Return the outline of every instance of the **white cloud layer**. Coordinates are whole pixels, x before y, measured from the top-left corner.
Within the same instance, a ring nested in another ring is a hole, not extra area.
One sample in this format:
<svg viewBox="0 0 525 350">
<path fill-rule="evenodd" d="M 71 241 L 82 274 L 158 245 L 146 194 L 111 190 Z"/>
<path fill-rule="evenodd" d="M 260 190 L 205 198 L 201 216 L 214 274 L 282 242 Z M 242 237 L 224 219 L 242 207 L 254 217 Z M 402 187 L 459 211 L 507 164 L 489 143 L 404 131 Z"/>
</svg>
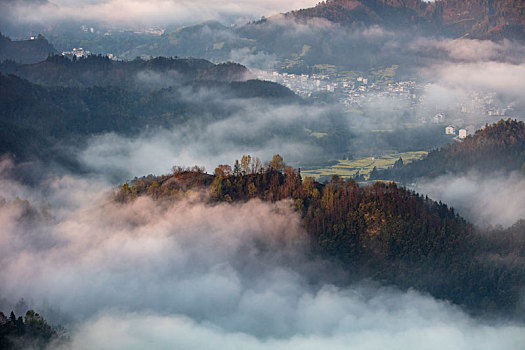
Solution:
<svg viewBox="0 0 525 350">
<path fill-rule="evenodd" d="M 525 178 L 517 172 L 510 174 L 486 174 L 472 173 L 462 176 L 445 175 L 432 180 L 423 181 L 417 185 L 417 189 L 435 200 L 440 200 L 459 210 L 460 214 L 475 223 L 482 225 L 488 224 L 510 226 L 520 219 L 525 218 Z"/>
<path fill-rule="evenodd" d="M 272 104 L 272 100 L 252 99 L 229 99 L 215 90 L 202 89 L 199 93 L 194 92 L 188 93 L 187 100 L 197 104 L 207 101 L 206 103 L 216 103 L 217 109 L 230 110 L 224 118 L 213 115 L 213 110 L 209 121 L 193 123 L 191 119 L 185 124 L 175 126 L 170 129 L 157 129 L 146 132 L 136 137 L 126 137 L 111 133 L 93 137 L 79 155 L 80 161 L 101 174 L 118 174 L 123 178 L 151 174 L 168 173 L 173 165 L 191 166 L 195 165 L 204 166 L 210 173 L 219 164 L 230 164 L 244 154 L 249 154 L 268 160 L 275 154 L 280 153 L 286 161 L 296 161 L 322 155 L 322 149 L 312 142 L 305 130 L 309 123 L 327 123 L 332 118 L 336 124 L 342 115 L 329 107 L 294 104 Z"/>
<path fill-rule="evenodd" d="M 437 304 L 434 310 L 417 311 L 416 306 L 434 303 L 417 295 L 411 295 L 414 299 L 404 300 L 393 297 L 392 302 L 407 302 L 401 306 L 401 310 L 389 310 L 373 303 L 377 301 L 383 302 L 386 300 L 374 300 L 370 303 L 363 303 L 340 294 L 336 291 L 329 290 L 307 300 L 306 312 L 311 312 L 318 308 L 325 309 L 331 305 L 336 313 L 349 312 L 343 319 L 333 321 L 328 334 L 320 334 L 314 331 L 310 334 L 299 334 L 292 337 L 261 339 L 245 333 L 229 332 L 208 323 L 200 323 L 183 316 L 169 316 L 147 313 L 104 314 L 92 320 L 81 327 L 72 339 L 72 348 L 77 349 L 142 349 L 151 347 L 177 349 L 211 349 L 209 348 L 258 350 L 269 349 L 303 349 L 353 349 L 430 350 L 449 349 L 453 350 L 474 349 L 484 350 L 501 349 L 520 349 L 524 340 L 522 328 L 511 326 L 492 327 L 475 324 L 463 315 L 456 313 L 447 314 L 446 306 Z M 325 317 L 326 313 L 315 315 L 307 315 L 307 320 Z M 351 305 L 351 309 L 344 308 Z"/>
<path fill-rule="evenodd" d="M 433 68 L 438 68 L 432 73 L 438 78 L 440 82 L 445 84 L 451 88 L 462 88 L 470 90 L 492 91 L 505 94 L 517 98 L 523 98 L 522 92 L 525 88 L 525 64 L 514 65 L 514 64 L 495 62 L 484 62 L 481 63 L 449 64 Z"/>
</svg>

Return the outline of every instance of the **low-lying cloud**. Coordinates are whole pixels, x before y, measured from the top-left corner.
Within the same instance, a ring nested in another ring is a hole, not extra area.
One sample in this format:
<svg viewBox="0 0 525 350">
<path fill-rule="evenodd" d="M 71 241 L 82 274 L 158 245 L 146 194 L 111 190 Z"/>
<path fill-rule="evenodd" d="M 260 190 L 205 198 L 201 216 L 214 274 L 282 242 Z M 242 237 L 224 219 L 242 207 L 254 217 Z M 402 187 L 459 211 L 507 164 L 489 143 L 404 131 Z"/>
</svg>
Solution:
<svg viewBox="0 0 525 350">
<path fill-rule="evenodd" d="M 525 63 L 517 65 L 507 63 L 493 62 L 486 62 L 482 63 L 450 64 L 434 67 L 432 75 L 437 77 L 439 83 L 445 84 L 450 88 L 461 88 L 472 91 L 491 91 L 518 98 L 522 97 L 521 91 L 525 88 Z"/>
<path fill-rule="evenodd" d="M 326 127 L 332 129 L 343 124 L 343 114 L 334 106 L 319 106 L 296 103 L 284 103 L 267 99 L 242 99 L 229 97 L 213 89 L 201 89 L 195 92 L 191 87 L 188 91 L 180 88 L 178 98 L 190 104 L 208 106 L 198 117 L 171 128 L 152 128 L 135 137 L 127 137 L 112 133 L 93 137 L 81 151 L 78 157 L 81 162 L 98 173 L 120 175 L 120 179 L 149 174 L 159 174 L 168 172 L 174 165 L 192 166 L 196 165 L 203 166 L 211 172 L 217 164 L 231 163 L 245 154 L 252 154 L 264 159 L 271 159 L 272 155 L 279 153 L 292 164 L 322 156 L 324 151 L 307 132 L 306 128 Z"/>
<path fill-rule="evenodd" d="M 430 180 L 424 180 L 417 184 L 417 189 L 435 200 L 440 200 L 457 209 L 462 216 L 479 225 L 498 225 L 509 226 L 521 219 L 525 218 L 525 177 L 521 174 L 517 172 L 510 174 L 488 174 L 472 173 L 462 176 L 446 175 Z"/>
<path fill-rule="evenodd" d="M 208 349 L 213 346 L 223 349 L 319 349 L 323 348 L 338 349 L 371 349 L 386 348 L 394 350 L 411 349 L 437 350 L 445 348 L 454 350 L 467 349 L 519 349 L 523 341 L 522 328 L 514 326 L 481 326 L 471 321 L 463 315 L 452 310 L 443 310 L 448 307 L 417 295 L 406 295 L 414 298 L 403 300 L 406 296 L 391 296 L 384 299 L 380 296 L 368 303 L 338 294 L 336 290 L 328 290 L 313 298 L 307 298 L 306 312 L 322 311 L 317 315 L 307 314 L 304 322 L 311 322 L 313 318 L 334 317 L 326 314 L 326 309 L 338 313 L 348 312 L 345 317 L 338 320 L 332 320 L 329 332 L 324 334 L 317 332 L 296 335 L 288 338 L 261 339 L 249 334 L 237 332 L 226 332 L 219 327 L 208 323 L 200 323 L 183 316 L 170 316 L 147 313 L 105 314 L 80 327 L 73 337 L 71 346 L 76 349 L 138 349 L 150 347 L 154 344 L 161 348 L 175 348 Z M 406 302 L 394 310 L 375 305 L 386 301 L 391 303 Z M 323 320 L 314 321 L 314 328 L 322 326 Z M 425 306 L 425 311 L 418 310 L 416 306 Z M 352 307 L 341 309 L 345 302 Z"/>
</svg>

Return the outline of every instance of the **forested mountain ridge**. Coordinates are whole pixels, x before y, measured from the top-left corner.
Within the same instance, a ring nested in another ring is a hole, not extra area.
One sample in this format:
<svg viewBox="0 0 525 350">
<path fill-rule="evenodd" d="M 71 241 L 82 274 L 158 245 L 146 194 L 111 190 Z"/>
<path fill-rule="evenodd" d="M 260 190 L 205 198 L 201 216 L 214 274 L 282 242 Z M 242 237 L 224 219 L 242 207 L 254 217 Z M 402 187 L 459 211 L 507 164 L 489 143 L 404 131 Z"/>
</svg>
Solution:
<svg viewBox="0 0 525 350">
<path fill-rule="evenodd" d="M 338 24 L 356 26 L 383 25 L 392 28 L 397 28 L 405 26 L 415 26 L 429 33 L 455 37 L 466 37 L 488 39 L 500 39 L 504 38 L 517 39 L 525 39 L 525 1 L 521 0 L 490 1 L 482 0 L 445 0 L 430 2 L 418 0 L 327 0 L 311 8 L 294 11 L 287 13 L 287 17 L 299 20 L 306 20 L 314 18 L 323 18 Z"/>
<path fill-rule="evenodd" d="M 53 55 L 41 62 L 30 64 L 22 64 L 11 61 L 4 61 L 0 66 L 0 72 L 14 74 L 36 83 L 52 86 L 80 87 L 97 86 L 140 87 L 151 85 L 167 86 L 169 83 L 174 84 L 186 83 L 196 81 L 218 81 L 222 82 L 245 81 L 254 77 L 245 66 L 231 62 L 215 64 L 203 59 L 185 58 L 173 58 L 159 57 L 148 60 L 136 59 L 132 61 L 115 61 L 106 56 L 96 55 L 91 55 L 87 57 L 70 59 L 60 55 Z"/>
<path fill-rule="evenodd" d="M 176 200 L 185 196 L 188 190 L 207 192 L 209 203 L 246 201 L 255 198 L 267 201 L 290 200 L 303 219 L 303 224 L 311 239 L 313 251 L 329 258 L 335 258 L 343 263 L 350 275 L 356 278 L 370 277 L 405 288 L 411 287 L 428 292 L 436 297 L 450 300 L 476 313 L 505 312 L 520 317 L 521 289 L 525 280 L 525 271 L 522 256 L 525 248 L 523 240 L 515 240 L 523 235 L 523 225 L 519 224 L 503 233 L 479 235 L 474 227 L 459 216 L 453 209 L 392 183 L 382 183 L 361 187 L 351 180 L 345 182 L 335 176 L 329 184 L 318 183 L 311 178 L 301 179 L 300 171 L 284 165 L 278 154 L 265 168 L 257 158 L 245 156 L 232 167 L 221 164 L 211 176 L 198 167 L 191 169 L 174 168 L 173 174 L 156 177 L 151 175 L 123 185 L 115 197 L 119 201 L 129 201 L 144 194 L 163 201 Z M 510 262 L 506 265 L 486 260 L 488 255 Z"/>
<path fill-rule="evenodd" d="M 9 37 L 5 36 L 0 33 L 0 62 L 7 60 L 12 60 L 21 63 L 33 63 L 43 61 L 50 55 L 56 54 L 57 50 L 48 42 L 46 38 L 41 35 L 39 35 L 30 40 L 13 41 Z"/>
<path fill-rule="evenodd" d="M 74 137 L 78 146 L 78 137 L 110 132 L 115 132 L 125 135 L 137 134 L 149 128 L 168 128 L 185 123 L 197 124 L 220 120 L 242 106 L 235 107 L 222 103 L 229 100 L 244 99 L 258 99 L 276 104 L 285 103 L 302 103 L 300 98 L 288 89 L 278 84 L 256 80 L 226 82 L 222 81 L 190 81 L 177 86 L 157 89 L 128 89 L 114 86 L 64 87 L 42 86 L 13 75 L 0 74 L 0 142 L 0 153 L 9 153 L 21 160 L 32 158 L 49 158 L 54 154 L 53 145 L 65 142 Z M 188 97 L 201 91 L 207 91 L 216 98 L 205 101 L 196 101 Z"/>
<path fill-rule="evenodd" d="M 184 121 L 190 116 L 210 117 L 213 113 L 202 113 L 214 111 L 214 116 L 220 118 L 226 112 L 213 106 L 207 106 L 213 102 L 197 103 L 184 97 L 189 93 L 197 93 L 199 89 L 220 90 L 222 99 L 249 98 L 272 99 L 274 104 L 281 100 L 301 103 L 300 99 L 288 89 L 278 84 L 259 80 L 252 80 L 240 82 L 198 81 L 175 87 L 151 90 L 127 89 L 111 86 L 95 86 L 86 88 L 66 87 L 47 87 L 32 83 L 14 75 L 0 74 L 0 120 L 21 127 L 33 128 L 47 135 L 59 136 L 66 132 L 73 134 L 85 134 L 112 131 L 118 131 L 125 134 L 136 132 L 147 125 L 161 127 Z"/>
<path fill-rule="evenodd" d="M 403 166 L 375 173 L 372 179 L 382 179 L 386 178 L 404 181 L 408 181 L 418 178 L 425 177 L 430 178 L 446 174 L 465 174 L 471 171 L 476 171 L 486 174 L 497 172 L 504 172 L 519 171 L 525 168 L 525 122 L 508 119 L 487 126 L 461 141 L 454 142 L 431 152 L 423 159 Z"/>
</svg>

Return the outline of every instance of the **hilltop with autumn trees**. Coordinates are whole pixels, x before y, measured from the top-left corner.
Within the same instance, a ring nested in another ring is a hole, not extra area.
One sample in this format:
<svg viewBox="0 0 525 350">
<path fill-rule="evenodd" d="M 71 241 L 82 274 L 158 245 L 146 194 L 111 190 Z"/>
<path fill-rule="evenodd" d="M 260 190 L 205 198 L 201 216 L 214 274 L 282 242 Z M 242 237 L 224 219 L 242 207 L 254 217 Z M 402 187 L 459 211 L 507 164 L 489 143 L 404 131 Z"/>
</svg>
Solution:
<svg viewBox="0 0 525 350">
<path fill-rule="evenodd" d="M 518 224 L 504 233 L 479 235 L 474 227 L 458 215 L 454 209 L 392 183 L 382 183 L 361 187 L 352 180 L 345 181 L 335 176 L 330 183 L 322 184 L 309 177 L 302 178 L 299 170 L 286 166 L 280 156 L 276 155 L 265 165 L 257 158 L 246 156 L 232 165 L 218 165 L 213 175 L 205 173 L 203 168 L 196 167 L 189 169 L 175 167 L 172 174 L 157 177 L 152 175 L 124 184 L 116 195 L 116 200 L 122 202 L 131 201 L 140 196 L 148 196 L 161 201 L 181 200 L 189 191 L 206 193 L 205 199 L 211 206 L 221 202 L 228 203 L 257 199 L 271 202 L 287 200 L 301 216 L 310 240 L 313 253 L 341 262 L 354 279 L 369 277 L 404 288 L 415 288 L 463 306 L 474 313 L 505 312 L 521 317 L 521 287 L 525 281 L 525 272 L 522 258 L 525 244 L 515 238 L 523 235 L 524 225 Z M 515 257 L 505 265 L 484 257 Z"/>
</svg>

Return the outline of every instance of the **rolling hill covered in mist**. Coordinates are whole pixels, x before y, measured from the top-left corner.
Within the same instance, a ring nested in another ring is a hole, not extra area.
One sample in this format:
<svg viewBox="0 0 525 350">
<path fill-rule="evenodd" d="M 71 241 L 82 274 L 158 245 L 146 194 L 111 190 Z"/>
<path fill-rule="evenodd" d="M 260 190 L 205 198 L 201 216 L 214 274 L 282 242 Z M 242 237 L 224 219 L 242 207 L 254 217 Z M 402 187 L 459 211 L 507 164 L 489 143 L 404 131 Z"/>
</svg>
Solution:
<svg viewBox="0 0 525 350">
<path fill-rule="evenodd" d="M 273 69 L 296 73 L 323 73 L 334 69 L 340 72 L 374 70 L 399 65 L 397 75 L 412 78 L 417 74 L 417 69 L 446 60 L 462 61 L 450 48 L 458 45 L 455 40 L 475 41 L 488 41 L 484 44 L 489 50 L 491 40 L 500 44 L 525 41 L 524 26 L 524 4 L 522 0 L 495 1 L 469 0 L 428 2 L 424 1 L 342 0 L 323 1 L 313 7 L 273 15 L 252 22 L 230 26 L 223 23 L 218 19 L 190 22 L 183 26 L 169 25 L 160 35 L 148 35 L 127 30 L 117 30 L 112 26 L 104 26 L 93 33 L 86 33 L 68 25 L 62 31 L 60 27 L 44 30 L 44 34 L 62 51 L 69 51 L 75 47 L 82 47 L 98 54 L 111 54 L 122 59 L 132 60 L 136 57 L 176 56 L 205 58 L 215 62 L 234 61 L 256 68 Z"/>
<path fill-rule="evenodd" d="M 346 272 L 356 280 L 368 277 L 394 284 L 402 288 L 413 288 L 427 292 L 435 297 L 449 300 L 476 314 L 504 313 L 519 318 L 522 312 L 521 302 L 525 271 L 521 258 L 524 251 L 523 221 L 510 228 L 482 234 L 447 205 L 393 184 L 378 183 L 361 187 L 351 180 L 345 181 L 334 176 L 329 184 L 321 184 L 310 178 L 301 179 L 300 172 L 284 165 L 281 156 L 277 155 L 264 168 L 259 159 L 245 156 L 232 167 L 223 164 L 215 170 L 215 175 L 204 174 L 198 167 L 193 169 L 175 168 L 172 174 L 156 177 L 150 175 L 123 185 L 115 198 L 119 201 L 132 201 L 142 196 L 149 196 L 160 201 L 181 200 L 188 191 L 204 191 L 210 195 L 203 200 L 210 202 L 243 202 L 256 198 L 271 202 L 289 200 L 301 217 L 311 243 L 312 251 L 328 259 L 337 259 L 343 263 Z M 505 259 L 509 264 L 500 264 Z"/>
<path fill-rule="evenodd" d="M 92 56 L 88 58 L 72 61 L 62 56 L 53 56 L 40 63 L 27 65 L 5 62 L 0 71 L 16 73 L 39 84 L 32 83 L 15 75 L 0 74 L 1 106 L 0 117 L 2 138 L 1 145 L 2 153 L 11 153 L 23 160 L 40 158 L 49 159 L 57 150 L 56 146 L 66 146 L 71 139 L 105 133 L 114 132 L 124 135 L 135 135 L 148 129 L 167 128 L 190 123 L 202 123 L 224 119 L 244 106 L 238 101 L 262 100 L 275 105 L 303 103 L 300 98 L 288 89 L 278 84 L 257 80 L 249 80 L 250 74 L 244 67 L 236 64 L 215 65 L 205 60 L 158 58 L 150 61 L 114 62 L 105 57 Z M 207 93 L 209 98 L 203 101 L 194 96 Z"/>
<path fill-rule="evenodd" d="M 53 86 L 82 87 L 95 86 L 143 87 L 143 84 L 137 84 L 136 75 L 141 72 L 148 72 L 160 74 L 169 74 L 165 78 L 181 84 L 196 81 L 220 81 L 224 82 L 245 81 L 254 76 L 242 65 L 231 62 L 220 64 L 215 64 L 203 59 L 190 59 L 157 57 L 149 60 L 138 59 L 131 61 L 118 61 L 110 60 L 107 56 L 95 55 L 72 59 L 59 55 L 51 55 L 40 62 L 29 64 L 23 64 L 8 60 L 4 61 L 0 66 L 0 72 L 15 74 L 31 81 Z M 161 80 L 160 76 L 156 79 Z"/>
</svg>

